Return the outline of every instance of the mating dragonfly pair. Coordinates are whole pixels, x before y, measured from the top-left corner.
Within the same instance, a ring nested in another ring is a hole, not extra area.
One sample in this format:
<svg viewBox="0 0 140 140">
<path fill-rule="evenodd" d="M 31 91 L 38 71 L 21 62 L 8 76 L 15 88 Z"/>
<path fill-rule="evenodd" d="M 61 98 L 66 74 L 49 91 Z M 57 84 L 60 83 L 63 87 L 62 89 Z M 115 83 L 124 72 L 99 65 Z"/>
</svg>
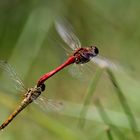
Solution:
<svg viewBox="0 0 140 140">
<path fill-rule="evenodd" d="M 67 66 L 74 63 L 77 64 L 83 64 L 88 62 L 98 55 L 99 51 L 97 47 L 95 46 L 86 47 L 82 47 L 80 42 L 78 38 L 76 36 L 67 26 L 67 24 L 65 24 L 62 22 L 56 22 L 56 29 L 60 36 L 67 45 L 73 50 L 73 54 L 61 65 L 55 69 L 48 73 L 43 75 L 38 81 L 36 85 L 34 87 L 27 90 L 27 88 L 24 96 L 24 98 L 21 103 L 18 107 L 6 120 L 0 127 L 0 130 L 4 129 L 16 116 L 19 113 L 28 105 L 33 102 L 40 99 L 41 100 L 43 99 L 40 97 L 41 93 L 45 90 L 45 86 L 44 82 L 49 78 Z M 3 61 L 0 62 L 0 67 L 8 71 L 12 77 L 16 82 L 18 85 L 24 87 L 25 90 L 25 88 L 23 82 L 21 81 L 17 75 L 13 70 L 9 64 Z"/>
</svg>

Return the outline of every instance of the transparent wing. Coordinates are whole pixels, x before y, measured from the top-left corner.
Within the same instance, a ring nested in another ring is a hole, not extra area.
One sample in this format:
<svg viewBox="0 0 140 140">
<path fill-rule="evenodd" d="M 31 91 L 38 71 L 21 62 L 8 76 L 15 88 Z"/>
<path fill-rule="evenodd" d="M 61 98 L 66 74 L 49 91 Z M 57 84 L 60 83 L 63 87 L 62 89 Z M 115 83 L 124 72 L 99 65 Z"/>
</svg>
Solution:
<svg viewBox="0 0 140 140">
<path fill-rule="evenodd" d="M 57 31 L 60 36 L 64 41 L 72 50 L 76 50 L 77 48 L 81 47 L 81 44 L 79 40 L 75 34 L 73 33 L 71 25 L 65 20 L 58 20 L 55 22 L 55 26 Z"/>
<path fill-rule="evenodd" d="M 78 79 L 83 82 L 88 82 L 90 77 L 92 76 L 89 76 L 93 74 L 93 69 L 89 63 L 85 63 L 87 64 L 81 64 L 79 65 L 75 64 L 71 65 L 69 69 L 68 70 L 69 72 L 72 76 L 73 77 Z"/>
<path fill-rule="evenodd" d="M 47 39 L 48 39 L 49 43 L 53 45 L 52 46 L 60 47 L 61 46 L 65 51 L 68 56 L 70 56 L 73 52 L 73 51 L 70 47 L 66 47 L 62 42 L 58 41 L 58 39 L 54 38 L 54 34 L 53 36 L 49 35 Z"/>
<path fill-rule="evenodd" d="M 78 78 L 76 79 L 81 79 L 82 75 L 83 76 L 82 72 L 81 68 L 82 69 L 81 65 L 74 64 L 70 66 L 68 70 L 69 72 L 72 76 L 73 77 Z"/>
<path fill-rule="evenodd" d="M 7 72 L 7 73 L 14 82 L 14 86 L 15 86 L 17 90 L 23 91 L 27 90 L 24 85 L 22 81 L 18 75 L 10 64 L 3 60 L 0 60 L 0 68 Z"/>
<path fill-rule="evenodd" d="M 41 96 L 38 97 L 37 100 L 33 101 L 40 106 L 44 111 L 53 111 L 58 112 L 62 109 L 63 105 L 64 104 L 60 101 L 52 100 L 53 99 L 48 99 L 45 97 L 41 95 Z"/>
<path fill-rule="evenodd" d="M 110 68 L 116 70 L 119 68 L 117 67 L 121 67 L 119 65 L 106 58 L 101 56 L 96 56 L 98 57 L 94 57 L 94 58 L 90 60 L 95 63 L 100 67 L 103 68 Z"/>
</svg>

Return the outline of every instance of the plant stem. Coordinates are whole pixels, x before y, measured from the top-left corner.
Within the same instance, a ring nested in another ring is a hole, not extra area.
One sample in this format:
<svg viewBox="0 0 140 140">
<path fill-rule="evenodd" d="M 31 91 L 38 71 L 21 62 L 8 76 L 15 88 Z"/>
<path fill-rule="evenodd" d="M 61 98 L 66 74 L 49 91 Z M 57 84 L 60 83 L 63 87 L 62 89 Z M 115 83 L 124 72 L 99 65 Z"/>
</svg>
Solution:
<svg viewBox="0 0 140 140">
<path fill-rule="evenodd" d="M 113 140 L 113 137 L 111 133 L 111 129 L 109 128 L 105 131 L 107 132 L 107 136 L 109 140 Z"/>
<path fill-rule="evenodd" d="M 108 67 L 107 72 L 112 83 L 116 91 L 121 104 L 125 113 L 127 117 L 132 131 L 134 136 L 137 137 L 136 130 L 137 132 L 138 128 L 136 121 L 130 108 L 124 95 L 115 77 L 111 69 L 109 69 Z"/>
<path fill-rule="evenodd" d="M 106 113 L 102 105 L 103 104 L 101 104 L 99 99 L 96 99 L 95 103 L 97 107 L 97 109 L 101 117 L 105 123 L 106 124 L 111 128 L 109 129 L 112 129 L 116 134 L 120 140 L 126 140 L 126 138 L 123 134 L 117 127 L 113 126 L 111 121 L 107 114 Z"/>
<path fill-rule="evenodd" d="M 83 106 L 80 112 L 79 124 L 77 124 L 81 127 L 79 128 L 83 128 L 85 124 L 85 120 L 88 108 L 88 106 L 90 103 L 92 99 L 92 97 L 94 93 L 97 86 L 97 84 L 100 78 L 103 71 L 103 69 L 99 68 L 96 70 L 96 72 L 92 80 L 91 81 L 91 82 L 88 88 L 86 93 L 87 93 L 84 101 Z"/>
</svg>

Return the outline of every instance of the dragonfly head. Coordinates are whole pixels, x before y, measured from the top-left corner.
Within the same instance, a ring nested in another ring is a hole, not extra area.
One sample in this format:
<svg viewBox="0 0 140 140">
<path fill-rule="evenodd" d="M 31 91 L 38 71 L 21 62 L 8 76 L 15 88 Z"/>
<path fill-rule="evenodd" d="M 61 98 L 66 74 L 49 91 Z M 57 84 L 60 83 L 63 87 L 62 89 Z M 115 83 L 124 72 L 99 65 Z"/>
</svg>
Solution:
<svg viewBox="0 0 140 140">
<path fill-rule="evenodd" d="M 91 58 L 97 56 L 99 53 L 99 51 L 97 47 L 95 46 L 90 46 L 89 49 L 89 54 Z"/>
<path fill-rule="evenodd" d="M 95 46 L 89 46 L 91 47 L 87 47 L 85 50 L 84 52 L 83 50 L 83 54 L 82 54 L 84 58 L 90 61 L 90 59 L 91 59 L 96 56 L 98 55 L 99 51 L 97 47 Z"/>
</svg>

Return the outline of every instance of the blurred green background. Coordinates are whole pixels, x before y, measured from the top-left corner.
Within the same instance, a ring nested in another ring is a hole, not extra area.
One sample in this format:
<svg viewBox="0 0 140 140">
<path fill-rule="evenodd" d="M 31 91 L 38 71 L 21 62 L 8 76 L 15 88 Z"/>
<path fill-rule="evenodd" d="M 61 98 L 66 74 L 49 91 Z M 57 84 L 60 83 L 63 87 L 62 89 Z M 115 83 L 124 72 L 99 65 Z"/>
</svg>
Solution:
<svg viewBox="0 0 140 140">
<path fill-rule="evenodd" d="M 61 110 L 44 111 L 33 103 L 17 116 L 7 128 L 0 132 L 0 139 L 3 140 L 53 140 L 102 140 L 139 139 L 140 126 L 140 122 L 139 118 L 140 114 L 140 104 L 139 100 L 140 96 L 139 92 L 140 88 L 139 76 L 140 67 L 139 63 L 140 41 L 140 20 L 139 16 L 140 10 L 140 0 L 105 0 L 107 1 L 99 0 L 43 0 L 4 0 L 0 2 L 0 59 L 8 61 L 14 68 L 23 80 L 26 86 L 30 87 L 34 86 L 41 75 L 55 68 L 65 61 L 67 57 L 64 50 L 61 46 L 66 45 L 61 39 L 55 29 L 54 22 L 58 17 L 65 17 L 73 27 L 76 34 L 80 40 L 83 46 L 93 45 L 97 45 L 100 51 L 100 55 L 108 58 L 111 62 L 115 62 L 119 66 L 117 70 L 111 70 L 115 76 L 119 87 L 114 88 L 108 72 L 102 69 L 97 65 L 90 63 L 90 72 L 85 70 L 82 78 L 77 78 L 71 75 L 68 67 L 51 78 L 46 83 L 46 90 L 43 94 L 48 98 L 55 100 L 63 100 L 63 106 Z M 22 92 L 16 90 L 6 74 L 1 69 L 0 74 L 0 122 L 1 124 L 18 105 L 22 99 Z M 94 94 L 86 103 L 90 105 L 84 117 L 84 124 L 80 125 L 80 119 L 82 116 L 81 110 L 88 93 Z M 118 89 L 121 89 L 124 98 L 117 98 L 120 96 Z"/>
</svg>

